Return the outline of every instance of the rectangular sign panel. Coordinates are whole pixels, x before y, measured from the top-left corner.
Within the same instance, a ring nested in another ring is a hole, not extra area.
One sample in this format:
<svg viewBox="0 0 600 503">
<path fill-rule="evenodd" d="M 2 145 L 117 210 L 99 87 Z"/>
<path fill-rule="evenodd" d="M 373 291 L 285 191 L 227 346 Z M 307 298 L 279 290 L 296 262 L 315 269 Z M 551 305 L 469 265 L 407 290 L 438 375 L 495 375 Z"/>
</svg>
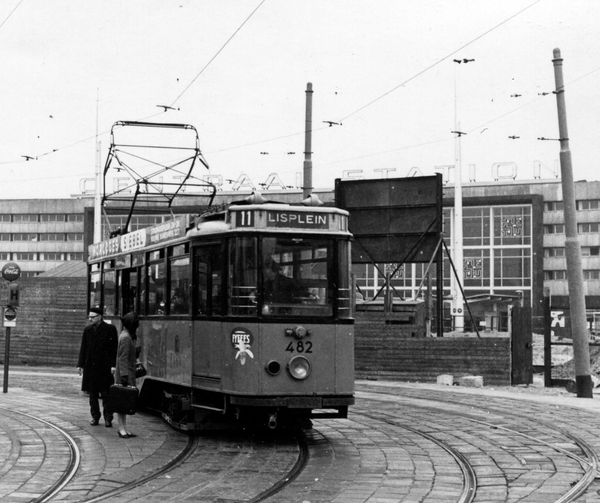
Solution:
<svg viewBox="0 0 600 503">
<path fill-rule="evenodd" d="M 185 236 L 187 224 L 187 217 L 177 217 L 172 220 L 163 223 L 152 227 L 141 229 L 97 243 L 93 244 L 88 247 L 88 255 L 90 260 L 112 256 L 117 254 L 131 252 L 143 248 L 148 245 L 155 244 L 168 241 L 176 238 Z"/>
<path fill-rule="evenodd" d="M 352 259 L 353 263 L 429 262 L 439 242 L 442 229 L 442 178 L 439 174 L 434 176 L 388 179 L 366 180 L 336 180 L 335 198 L 337 207 L 347 210 L 350 214 L 349 221 L 349 230 L 354 235 L 355 243 L 352 249 Z"/>
</svg>

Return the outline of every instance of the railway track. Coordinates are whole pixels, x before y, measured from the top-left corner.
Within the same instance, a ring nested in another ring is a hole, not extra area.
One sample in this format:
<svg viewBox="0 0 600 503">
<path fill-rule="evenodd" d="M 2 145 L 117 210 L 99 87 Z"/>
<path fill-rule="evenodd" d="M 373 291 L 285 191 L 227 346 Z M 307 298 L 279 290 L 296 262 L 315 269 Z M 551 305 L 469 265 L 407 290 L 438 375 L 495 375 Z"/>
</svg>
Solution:
<svg viewBox="0 0 600 503">
<path fill-rule="evenodd" d="M 555 422 L 545 421 L 535 414 L 525 413 L 493 400 L 488 403 L 482 403 L 481 397 L 455 399 L 438 394 L 426 396 L 409 392 L 409 396 L 391 396 L 385 393 L 369 391 L 360 393 L 361 410 L 355 412 L 358 417 L 368 418 L 392 427 L 405 429 L 431 440 L 453 455 L 459 453 L 456 461 L 463 474 L 463 492 L 456 501 L 463 503 L 474 501 L 512 501 L 544 494 L 545 501 L 565 503 L 575 501 L 587 492 L 598 474 L 599 460 L 595 448 L 589 441 L 562 428 Z M 536 479 L 524 484 L 523 480 L 533 475 Z M 364 410 L 365 406 L 370 410 L 378 410 L 376 414 Z"/>
<path fill-rule="evenodd" d="M 80 466 L 81 457 L 79 449 L 75 440 L 65 429 L 41 418 L 22 412 L 0 408 L 0 413 L 5 431 L 12 442 L 3 444 L 0 450 L 4 451 L 0 457 L 5 464 L 0 471 L 0 477 L 11 472 L 15 491 L 1 494 L 0 499 L 13 497 L 14 492 L 25 495 L 30 494 L 34 503 L 44 503 L 50 501 L 57 494 L 72 480 Z M 27 462 L 28 453 L 43 446 L 49 454 L 38 462 Z M 48 470 L 43 464 L 50 464 L 54 467 L 51 471 L 55 476 L 54 480 L 48 480 Z M 13 470 L 10 463 L 15 460 L 17 465 L 27 466 L 27 470 Z M 46 482 L 47 487 L 38 494 L 42 477 Z M 17 431 L 27 429 L 29 434 L 25 440 Z"/>
<path fill-rule="evenodd" d="M 158 418 L 140 413 L 131 420 L 140 436 L 126 441 L 118 439 L 114 430 L 88 427 L 87 401 L 80 394 L 62 397 L 67 414 L 55 411 L 57 396 L 47 392 L 20 393 L 12 402 L 7 395 L 0 411 L 0 500 L 11 502 L 9 486 L 20 501 L 202 501 L 342 503 L 380 500 L 434 502 L 552 501 L 559 503 L 598 501 L 598 473 L 600 444 L 595 413 L 508 399 L 408 387 L 360 384 L 348 419 L 316 420 L 314 429 L 303 432 L 232 433 L 216 432 L 193 436 L 174 431 Z M 34 466 L 34 454 L 44 447 L 47 455 Z M 101 467 L 94 461 L 102 451 L 107 462 Z"/>
</svg>

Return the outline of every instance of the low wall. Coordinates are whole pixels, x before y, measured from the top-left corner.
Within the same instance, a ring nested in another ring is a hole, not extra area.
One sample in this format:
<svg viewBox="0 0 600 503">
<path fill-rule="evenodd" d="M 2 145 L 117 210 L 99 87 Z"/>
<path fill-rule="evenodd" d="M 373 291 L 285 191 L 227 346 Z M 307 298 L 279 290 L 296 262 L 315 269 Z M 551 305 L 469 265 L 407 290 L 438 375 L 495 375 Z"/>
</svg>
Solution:
<svg viewBox="0 0 600 503">
<path fill-rule="evenodd" d="M 360 379 L 380 379 L 433 382 L 442 374 L 451 374 L 457 377 L 465 375 L 481 375 L 484 379 L 484 385 L 510 385 L 511 363 L 510 338 L 425 338 L 422 327 L 415 324 L 387 324 L 380 313 L 357 313 L 355 331 L 355 365 L 356 377 Z M 10 365 L 37 365 L 76 366 L 83 328 L 86 324 L 86 303 L 87 287 L 85 278 L 38 277 L 20 279 L 20 304 L 16 327 L 11 329 Z M 0 327 L 0 361 L 4 363 L 5 328 Z"/>
<path fill-rule="evenodd" d="M 11 328 L 10 353 L 10 365 L 40 365 L 76 367 L 83 329 L 86 324 L 86 306 L 87 286 L 85 278 L 32 277 L 20 279 L 20 305 L 15 327 Z M 0 327 L 2 334 L 0 338 L 0 360 L 4 364 L 5 348 L 5 327 Z"/>
<path fill-rule="evenodd" d="M 357 379 L 371 379 L 436 382 L 438 375 L 448 374 L 458 377 L 469 375 L 483 376 L 484 385 L 511 385 L 511 350 L 509 337 L 465 337 L 421 338 L 410 335 L 411 331 L 397 325 L 389 325 L 371 320 L 367 323 L 357 320 L 355 328 L 355 373 Z"/>
</svg>

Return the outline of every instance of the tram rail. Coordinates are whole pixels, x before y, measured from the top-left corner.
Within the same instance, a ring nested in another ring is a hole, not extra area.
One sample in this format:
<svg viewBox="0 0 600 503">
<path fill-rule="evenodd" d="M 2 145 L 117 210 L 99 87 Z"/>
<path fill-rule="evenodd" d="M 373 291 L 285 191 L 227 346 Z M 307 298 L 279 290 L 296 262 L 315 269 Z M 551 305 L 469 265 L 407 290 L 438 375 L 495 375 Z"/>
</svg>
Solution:
<svg viewBox="0 0 600 503">
<path fill-rule="evenodd" d="M 390 395 L 370 390 L 370 391 L 356 393 L 361 398 L 382 402 L 393 402 L 416 409 L 438 411 L 443 407 L 444 413 L 449 416 L 466 420 L 492 430 L 500 430 L 507 434 L 507 438 L 521 437 L 529 441 L 532 453 L 535 445 L 544 446 L 578 463 L 581 469 L 581 475 L 578 480 L 571 482 L 569 489 L 552 501 L 556 503 L 569 503 L 575 501 L 585 493 L 599 474 L 600 459 L 597 453 L 589 442 L 539 418 L 535 420 L 536 431 L 527 433 L 523 429 L 532 429 L 532 424 L 523 426 L 525 420 L 532 421 L 530 416 L 513 411 L 508 415 L 505 408 L 501 411 L 505 416 L 504 423 L 477 419 L 472 412 L 461 412 L 456 410 L 459 406 L 449 398 L 441 399 L 439 394 L 426 400 L 421 397 L 407 396 Z M 468 455 L 460 455 L 457 462 L 464 474 L 464 484 L 463 495 L 458 502 L 465 503 L 476 500 L 477 486 L 477 470 L 471 466 Z M 359 410 L 354 412 L 360 416 L 364 416 L 414 432 L 437 443 L 449 453 L 459 450 L 448 446 L 448 442 L 442 441 L 418 428 L 402 424 L 407 418 L 386 419 L 381 412 L 382 407 L 377 407 L 378 414 L 369 413 Z M 480 403 L 482 398 L 477 396 L 478 404 L 476 410 L 478 414 L 499 414 L 499 408 Z M 510 421 L 520 421 L 521 428 L 507 426 Z M 460 407 L 469 408 L 462 401 Z"/>
<path fill-rule="evenodd" d="M 34 503 L 45 503 L 49 501 L 60 492 L 63 488 L 67 486 L 72 479 L 79 468 L 81 461 L 81 456 L 80 451 L 74 438 L 64 429 L 42 418 L 23 412 L 0 407 L 0 410 L 5 414 L 11 414 L 25 417 L 49 427 L 56 431 L 63 439 L 68 449 L 69 455 L 69 459 L 66 467 L 56 481 L 52 484 L 37 497 L 31 501 Z M 25 483 L 33 482 L 30 480 Z M 37 485 L 41 482 L 35 482 Z"/>
</svg>

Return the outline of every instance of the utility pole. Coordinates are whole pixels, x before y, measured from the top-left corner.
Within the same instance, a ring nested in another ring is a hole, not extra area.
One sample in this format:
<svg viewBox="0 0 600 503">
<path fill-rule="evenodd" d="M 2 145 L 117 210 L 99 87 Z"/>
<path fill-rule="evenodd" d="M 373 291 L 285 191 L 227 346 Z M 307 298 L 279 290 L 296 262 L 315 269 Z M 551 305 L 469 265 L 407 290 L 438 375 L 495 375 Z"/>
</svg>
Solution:
<svg viewBox="0 0 600 503">
<path fill-rule="evenodd" d="M 98 121 L 99 99 L 99 88 L 97 91 L 96 127 L 96 140 L 95 145 L 96 149 L 95 156 L 95 187 L 94 210 L 94 233 L 93 242 L 97 243 L 102 240 L 101 229 L 101 183 L 102 179 L 100 159 L 101 153 L 101 148 L 100 143 L 98 140 Z"/>
<path fill-rule="evenodd" d="M 590 368 L 589 341 L 587 325 L 581 250 L 577 233 L 576 209 L 572 165 L 567 126 L 566 109 L 562 68 L 562 61 L 560 49 L 556 48 L 553 52 L 553 58 L 558 116 L 560 149 L 560 162 L 562 182 L 565 228 L 565 242 L 571 327 L 574 355 L 577 397 L 593 398 L 593 387 Z"/>
<path fill-rule="evenodd" d="M 311 160 L 312 152 L 312 98 L 313 92 L 312 87 L 312 83 L 308 82 L 306 90 L 306 110 L 305 133 L 305 143 L 303 169 L 303 197 L 306 198 L 310 196 L 313 188 L 312 183 L 312 158 Z"/>
</svg>

